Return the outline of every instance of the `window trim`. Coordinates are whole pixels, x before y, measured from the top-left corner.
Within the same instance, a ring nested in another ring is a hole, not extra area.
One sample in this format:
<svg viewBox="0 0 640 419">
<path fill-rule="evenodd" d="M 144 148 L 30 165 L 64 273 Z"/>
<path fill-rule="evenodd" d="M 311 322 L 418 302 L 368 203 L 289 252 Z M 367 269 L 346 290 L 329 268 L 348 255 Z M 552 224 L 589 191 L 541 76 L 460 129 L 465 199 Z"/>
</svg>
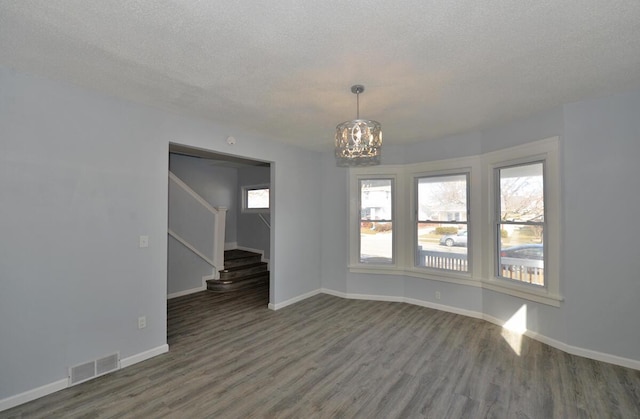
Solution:
<svg viewBox="0 0 640 419">
<path fill-rule="evenodd" d="M 358 178 L 358 259 L 358 263 L 364 265 L 369 266 L 371 265 L 376 266 L 380 265 L 385 266 L 389 266 L 396 265 L 396 253 L 394 243 L 396 233 L 395 232 L 395 207 L 394 203 L 395 189 L 395 178 L 391 177 L 373 177 L 367 176 Z M 381 222 L 387 222 L 391 223 L 392 227 L 391 235 L 392 239 L 391 259 L 391 263 L 380 263 L 366 262 L 362 261 L 362 223 L 364 220 L 362 217 L 363 202 L 362 197 L 363 181 L 367 181 L 370 180 L 379 180 L 390 181 L 391 207 L 391 211 L 390 218 L 379 220 L 368 220 L 366 221 Z"/>
<path fill-rule="evenodd" d="M 271 203 L 271 191 L 270 184 L 259 184 L 257 185 L 249 185 L 241 187 L 241 201 L 242 199 L 241 208 L 241 213 L 255 214 L 258 213 L 270 213 Z M 263 189 L 269 189 L 269 207 L 265 208 L 247 208 L 248 192 L 252 190 L 260 190 Z"/>
<path fill-rule="evenodd" d="M 473 249 L 470 243 L 469 238 L 473 239 L 474 234 L 471 217 L 471 197 L 472 193 L 471 188 L 472 167 L 464 167 L 462 168 L 412 173 L 411 177 L 411 181 L 413 185 L 412 191 L 411 210 L 414 216 L 411 218 L 412 238 L 411 248 L 412 250 L 412 268 L 419 272 L 428 272 L 437 275 L 445 273 L 457 277 L 468 279 L 472 278 L 473 266 Z M 431 178 L 451 176 L 457 175 L 462 175 L 466 176 L 466 197 L 467 203 L 465 223 L 467 227 L 466 231 L 468 239 L 467 244 L 467 257 L 468 271 L 457 271 L 416 265 L 416 257 L 418 245 L 417 226 L 419 221 L 418 196 L 419 179 L 424 178 Z"/>
<path fill-rule="evenodd" d="M 560 218 L 561 210 L 560 203 L 559 136 L 485 154 L 482 159 L 489 188 L 489 207 L 490 229 L 485 227 L 484 233 L 493 237 L 493 242 L 485 260 L 488 271 L 486 275 L 482 275 L 483 287 L 488 289 L 558 307 L 563 298 L 560 293 L 560 246 L 561 234 Z M 545 220 L 546 225 L 545 234 L 545 283 L 543 287 L 515 281 L 500 277 L 496 271 L 497 249 L 497 233 L 495 229 L 495 216 L 499 190 L 494 180 L 495 170 L 506 167 L 534 163 L 543 161 Z"/>
<path fill-rule="evenodd" d="M 402 211 L 400 207 L 402 201 L 399 197 L 403 190 L 401 173 L 403 168 L 399 166 L 377 166 L 373 167 L 356 168 L 350 169 L 350 208 L 348 220 L 349 230 L 349 269 L 355 272 L 366 273 L 378 273 L 386 271 L 397 271 L 400 265 L 399 263 L 398 238 L 401 235 L 397 229 L 402 227 L 403 223 L 398 221 L 398 216 Z M 393 230 L 392 237 L 392 263 L 388 264 L 364 263 L 360 261 L 360 181 L 367 179 L 388 179 L 392 180 L 392 207 L 391 211 L 392 215 Z"/>
<path fill-rule="evenodd" d="M 546 159 L 543 159 L 514 165 L 510 164 L 504 165 L 499 165 L 494 168 L 493 174 L 494 190 L 496 191 L 494 195 L 493 230 L 493 234 L 495 238 L 494 245 L 495 247 L 494 272 L 497 272 L 496 277 L 518 284 L 522 283 L 530 287 L 547 288 L 547 282 L 545 278 L 544 285 L 531 284 L 515 279 L 508 278 L 501 276 L 502 272 L 500 268 L 501 264 L 501 257 L 498 256 L 501 250 L 501 243 L 500 226 L 505 224 L 522 225 L 541 225 L 544 232 L 547 232 L 546 184 L 547 180 Z M 501 179 L 500 175 L 500 171 L 504 169 L 532 165 L 536 164 L 542 164 L 543 194 L 543 222 L 528 221 L 510 222 L 501 220 L 501 196 L 502 188 L 500 184 Z M 546 245 L 546 234 L 543 233 L 543 260 L 546 265 L 547 256 Z"/>
</svg>

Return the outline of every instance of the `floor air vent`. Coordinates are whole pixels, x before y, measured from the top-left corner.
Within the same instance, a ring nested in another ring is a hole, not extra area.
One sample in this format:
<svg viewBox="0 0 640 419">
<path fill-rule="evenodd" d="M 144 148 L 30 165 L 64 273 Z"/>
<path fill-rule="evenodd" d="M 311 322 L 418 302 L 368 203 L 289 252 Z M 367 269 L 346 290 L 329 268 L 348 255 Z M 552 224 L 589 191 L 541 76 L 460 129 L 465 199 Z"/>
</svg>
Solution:
<svg viewBox="0 0 640 419">
<path fill-rule="evenodd" d="M 104 357 L 100 359 L 96 360 L 96 374 L 97 376 L 105 374 L 115 370 L 119 368 L 119 364 L 118 353 L 112 355 Z"/>
<path fill-rule="evenodd" d="M 69 385 L 74 385 L 119 369 L 119 354 L 115 353 L 96 360 L 74 366 L 69 369 Z"/>
</svg>

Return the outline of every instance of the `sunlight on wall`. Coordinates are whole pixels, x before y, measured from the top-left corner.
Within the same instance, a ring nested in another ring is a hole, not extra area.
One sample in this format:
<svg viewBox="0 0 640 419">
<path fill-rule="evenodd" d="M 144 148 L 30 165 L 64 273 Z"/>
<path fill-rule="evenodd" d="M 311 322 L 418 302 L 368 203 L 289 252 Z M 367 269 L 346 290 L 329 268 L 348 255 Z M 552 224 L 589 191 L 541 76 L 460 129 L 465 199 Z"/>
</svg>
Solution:
<svg viewBox="0 0 640 419">
<path fill-rule="evenodd" d="M 520 356 L 522 349 L 522 335 L 527 331 L 527 307 L 524 303 L 511 317 L 511 318 L 504 323 L 501 335 L 517 355 Z"/>
</svg>

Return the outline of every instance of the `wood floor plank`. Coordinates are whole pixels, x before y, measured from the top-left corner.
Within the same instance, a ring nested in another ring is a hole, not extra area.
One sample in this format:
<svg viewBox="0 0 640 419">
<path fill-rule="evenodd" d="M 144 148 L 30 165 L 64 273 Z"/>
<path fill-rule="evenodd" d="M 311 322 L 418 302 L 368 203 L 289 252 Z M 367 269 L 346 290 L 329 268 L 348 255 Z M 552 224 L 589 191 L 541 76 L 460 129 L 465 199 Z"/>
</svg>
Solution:
<svg viewBox="0 0 640 419">
<path fill-rule="evenodd" d="M 170 300 L 168 304 L 168 341 L 171 352 L 0 413 L 1 418 L 386 418 L 640 418 L 640 372 L 567 354 L 528 338 L 512 335 L 495 325 L 479 320 L 402 303 L 343 299 L 321 294 L 274 312 L 268 309 L 268 288 L 260 287 L 226 294 L 203 292 Z"/>
</svg>

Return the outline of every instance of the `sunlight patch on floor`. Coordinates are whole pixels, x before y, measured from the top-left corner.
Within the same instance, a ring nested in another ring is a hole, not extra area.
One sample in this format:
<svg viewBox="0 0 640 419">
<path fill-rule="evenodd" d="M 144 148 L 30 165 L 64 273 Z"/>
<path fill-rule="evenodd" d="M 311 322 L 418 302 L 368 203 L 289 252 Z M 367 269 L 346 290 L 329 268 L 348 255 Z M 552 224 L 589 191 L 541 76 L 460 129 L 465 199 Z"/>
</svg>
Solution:
<svg viewBox="0 0 640 419">
<path fill-rule="evenodd" d="M 504 323 L 501 334 L 503 338 L 517 355 L 520 356 L 522 349 L 522 337 L 527 329 L 527 307 L 524 303 L 511 317 L 511 318 Z"/>
</svg>

